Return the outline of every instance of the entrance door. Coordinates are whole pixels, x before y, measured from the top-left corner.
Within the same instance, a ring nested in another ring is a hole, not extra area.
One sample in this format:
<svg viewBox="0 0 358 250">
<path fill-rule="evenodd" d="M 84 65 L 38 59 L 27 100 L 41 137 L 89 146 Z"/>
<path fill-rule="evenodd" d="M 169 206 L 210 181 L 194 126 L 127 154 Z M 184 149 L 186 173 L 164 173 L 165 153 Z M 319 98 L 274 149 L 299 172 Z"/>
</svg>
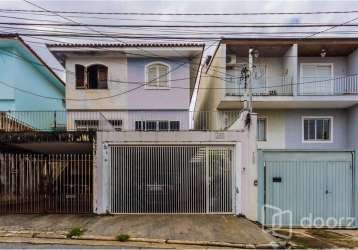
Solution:
<svg viewBox="0 0 358 250">
<path fill-rule="evenodd" d="M 333 66 L 330 64 L 307 64 L 303 63 L 301 66 L 301 70 L 300 93 L 302 95 L 328 95 L 333 93 Z"/>
<path fill-rule="evenodd" d="M 110 207 L 111 213 L 233 213 L 233 152 L 233 148 L 229 146 L 177 145 L 151 145 L 139 146 L 119 145 L 110 147 L 110 185 L 111 189 L 110 198 Z"/>
</svg>

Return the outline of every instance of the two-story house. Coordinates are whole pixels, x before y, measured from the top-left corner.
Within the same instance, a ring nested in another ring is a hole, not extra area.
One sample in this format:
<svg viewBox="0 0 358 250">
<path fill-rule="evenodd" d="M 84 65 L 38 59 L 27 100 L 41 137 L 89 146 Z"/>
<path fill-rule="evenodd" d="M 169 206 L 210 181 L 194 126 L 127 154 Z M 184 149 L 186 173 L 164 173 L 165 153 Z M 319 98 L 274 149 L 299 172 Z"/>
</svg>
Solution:
<svg viewBox="0 0 358 250">
<path fill-rule="evenodd" d="M 55 118 L 53 111 L 65 111 L 65 84 L 57 75 L 37 54 L 34 50 L 29 47 L 18 35 L 0 34 L 0 63 L 1 67 L 0 82 L 1 87 L 0 96 L 0 131 L 14 131 L 26 129 L 29 130 L 54 130 L 59 125 L 60 121 L 59 117 Z M 33 119 L 41 113 L 43 119 Z"/>
<path fill-rule="evenodd" d="M 95 154 L 96 158 L 93 183 L 93 212 L 98 213 L 214 213 L 245 214 L 255 219 L 257 215 L 248 208 L 252 205 L 242 201 L 256 195 L 255 188 L 247 188 L 246 183 L 252 182 L 250 171 L 253 167 L 249 160 L 254 152 L 254 145 L 246 146 L 247 138 L 254 135 L 254 129 L 239 125 L 231 131 L 210 131 L 206 124 L 216 116 L 206 112 L 193 114 L 190 110 L 196 84 L 196 79 L 202 62 L 203 44 L 189 43 L 156 43 L 86 44 L 49 44 L 48 48 L 63 65 L 66 71 L 66 106 L 68 130 L 96 130 Z M 247 168 L 242 174 L 240 168 Z M 241 114 L 236 112 L 236 118 Z"/>
<path fill-rule="evenodd" d="M 211 76 L 218 76 L 201 80 L 196 108 L 198 110 L 233 110 L 242 108 L 245 90 L 245 80 L 243 69 L 248 67 L 249 48 L 253 49 L 252 91 L 253 95 L 253 110 L 258 113 L 258 147 L 264 149 L 306 149 L 310 148 L 323 149 L 339 149 L 354 148 L 358 146 L 356 122 L 357 118 L 358 90 L 357 39 L 308 39 L 304 40 L 294 39 L 229 39 L 223 40 L 214 57 L 208 70 Z M 247 76 L 246 81 L 250 81 Z"/>
<path fill-rule="evenodd" d="M 66 109 L 68 113 L 67 127 L 73 129 L 94 129 L 100 126 L 111 126 L 116 130 L 157 131 L 163 131 L 188 130 L 190 125 L 189 118 L 189 106 L 194 87 L 203 48 L 203 44 L 181 43 L 175 44 L 149 43 L 129 43 L 127 44 L 48 44 L 49 49 L 63 64 L 66 70 Z"/>
<path fill-rule="evenodd" d="M 244 95 L 252 92 L 252 107 L 257 116 L 258 177 L 259 210 L 264 209 L 263 204 L 269 205 L 293 212 L 293 224 L 300 225 L 300 219 L 311 214 L 322 217 L 325 225 L 328 217 L 343 217 L 347 219 L 340 225 L 347 225 L 348 217 L 354 217 L 357 213 L 353 208 L 358 199 L 353 195 L 356 186 L 354 166 L 355 150 L 358 146 L 358 40 L 350 38 L 317 38 L 301 39 L 273 38 L 267 39 L 263 38 L 251 39 L 240 38 L 236 39 L 223 39 L 202 73 L 195 110 L 220 111 L 241 110 L 250 98 Z M 258 215 L 263 223 L 270 224 L 273 211 L 263 211 L 268 218 Z M 289 224 L 286 217 L 283 224 Z"/>
</svg>

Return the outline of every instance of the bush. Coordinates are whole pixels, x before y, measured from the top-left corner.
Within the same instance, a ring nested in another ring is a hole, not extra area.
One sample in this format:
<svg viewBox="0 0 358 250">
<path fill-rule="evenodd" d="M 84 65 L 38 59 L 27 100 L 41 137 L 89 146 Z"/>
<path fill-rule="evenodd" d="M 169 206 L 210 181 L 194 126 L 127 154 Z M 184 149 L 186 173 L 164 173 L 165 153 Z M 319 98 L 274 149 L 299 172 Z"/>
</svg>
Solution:
<svg viewBox="0 0 358 250">
<path fill-rule="evenodd" d="M 116 240 L 123 242 L 128 240 L 130 237 L 129 235 L 125 234 L 120 234 L 116 236 Z"/>
<path fill-rule="evenodd" d="M 74 227 L 76 228 L 72 228 L 69 232 L 68 231 L 67 238 L 72 238 L 74 236 L 80 236 L 83 232 L 83 230 L 79 227 Z"/>
</svg>

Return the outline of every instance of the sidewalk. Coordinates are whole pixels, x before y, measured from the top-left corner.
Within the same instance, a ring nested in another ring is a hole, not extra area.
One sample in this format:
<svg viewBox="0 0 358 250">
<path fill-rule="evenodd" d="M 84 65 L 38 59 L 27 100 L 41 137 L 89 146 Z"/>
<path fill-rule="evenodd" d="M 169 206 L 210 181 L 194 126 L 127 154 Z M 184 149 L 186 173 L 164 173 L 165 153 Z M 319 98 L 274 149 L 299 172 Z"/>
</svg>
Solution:
<svg viewBox="0 0 358 250">
<path fill-rule="evenodd" d="M 190 245 L 190 242 L 218 242 L 232 244 L 236 244 L 236 247 L 240 247 L 240 243 L 244 247 L 264 246 L 269 247 L 274 242 L 278 242 L 273 237 L 261 230 L 261 228 L 253 223 L 243 218 L 239 218 L 232 215 L 108 215 L 104 216 L 88 215 L 5 215 L 0 217 L 0 230 L 3 235 L 14 236 L 11 233 L 32 233 L 32 236 L 44 235 L 48 238 L 64 238 L 67 232 L 73 228 L 78 227 L 84 229 L 84 234 L 80 237 L 85 240 L 96 238 L 104 240 L 114 240 L 117 235 L 122 234 L 128 234 L 130 238 L 159 240 L 164 243 L 172 243 L 185 242 Z"/>
<path fill-rule="evenodd" d="M 315 249 L 320 248 L 318 249 L 349 248 L 358 248 L 358 230 L 352 229 L 320 229 L 292 229 L 292 236 L 290 240 L 291 245 L 295 246 L 295 248 L 306 249 L 306 248 Z M 287 234 L 287 230 L 281 230 L 280 233 Z"/>
</svg>

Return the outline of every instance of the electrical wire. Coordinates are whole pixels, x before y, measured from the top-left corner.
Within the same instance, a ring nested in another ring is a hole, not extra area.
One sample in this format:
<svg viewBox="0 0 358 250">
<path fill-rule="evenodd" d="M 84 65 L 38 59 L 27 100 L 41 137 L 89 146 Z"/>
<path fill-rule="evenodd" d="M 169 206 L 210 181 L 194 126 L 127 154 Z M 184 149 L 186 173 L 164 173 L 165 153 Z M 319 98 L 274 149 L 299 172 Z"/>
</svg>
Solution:
<svg viewBox="0 0 358 250">
<path fill-rule="evenodd" d="M 60 98 L 41 95 L 37 93 L 29 91 L 24 89 L 18 88 L 10 84 L 3 81 L 0 81 L 0 85 L 1 84 L 10 88 L 36 96 L 48 99 L 62 100 L 75 101 L 89 101 L 105 99 L 112 98 L 120 95 L 123 93 L 116 94 L 111 96 L 94 98 L 90 99 L 86 99 L 66 98 Z M 358 76 L 358 74 L 352 74 L 350 75 L 344 76 L 328 79 L 316 81 L 299 82 L 293 83 L 274 85 L 257 87 L 250 88 L 251 90 L 266 89 L 282 87 L 293 86 L 297 86 L 307 84 L 318 83 L 323 82 L 327 82 L 344 79 L 348 77 L 357 76 Z M 239 90 L 246 90 L 246 88 L 242 87 L 212 87 L 206 88 L 200 87 L 197 89 L 213 89 L 218 90 L 216 89 L 226 90 L 230 89 Z M 194 88 L 182 87 L 172 87 L 170 88 L 177 89 L 192 89 Z M 306 92 L 305 92 L 305 94 L 311 94 Z M 143 86 L 138 86 L 141 87 Z"/>
<path fill-rule="evenodd" d="M 50 10 L 54 13 L 69 14 L 100 15 L 140 15 L 151 16 L 149 15 L 156 16 L 193 16 L 244 16 L 255 15 L 253 16 L 260 15 L 311 15 L 332 14 L 341 14 L 358 13 L 358 10 L 331 11 L 318 11 L 296 12 L 255 12 L 225 13 L 165 13 L 143 12 L 99 12 L 77 11 L 58 11 Z M 49 12 L 48 10 L 44 11 L 45 10 L 39 10 L 17 9 L 0 9 L 0 11 L 8 12 L 41 13 L 45 13 Z"/>
<path fill-rule="evenodd" d="M 339 27 L 337 26 L 344 27 L 357 27 L 358 25 L 357 23 L 351 24 L 347 23 L 337 24 L 328 23 L 316 24 L 290 24 L 268 25 L 155 25 L 141 24 L 137 25 L 133 24 L 119 24 L 121 25 L 113 24 L 94 24 L 72 23 L 31 23 L 9 22 L 0 22 L 1 25 L 26 26 L 39 26 L 60 27 L 64 26 L 67 27 L 89 27 L 112 28 L 195 28 L 193 29 L 202 28 L 302 28 L 323 27 L 334 26 Z M 24 0 L 22 1 L 28 1 Z"/>
</svg>

